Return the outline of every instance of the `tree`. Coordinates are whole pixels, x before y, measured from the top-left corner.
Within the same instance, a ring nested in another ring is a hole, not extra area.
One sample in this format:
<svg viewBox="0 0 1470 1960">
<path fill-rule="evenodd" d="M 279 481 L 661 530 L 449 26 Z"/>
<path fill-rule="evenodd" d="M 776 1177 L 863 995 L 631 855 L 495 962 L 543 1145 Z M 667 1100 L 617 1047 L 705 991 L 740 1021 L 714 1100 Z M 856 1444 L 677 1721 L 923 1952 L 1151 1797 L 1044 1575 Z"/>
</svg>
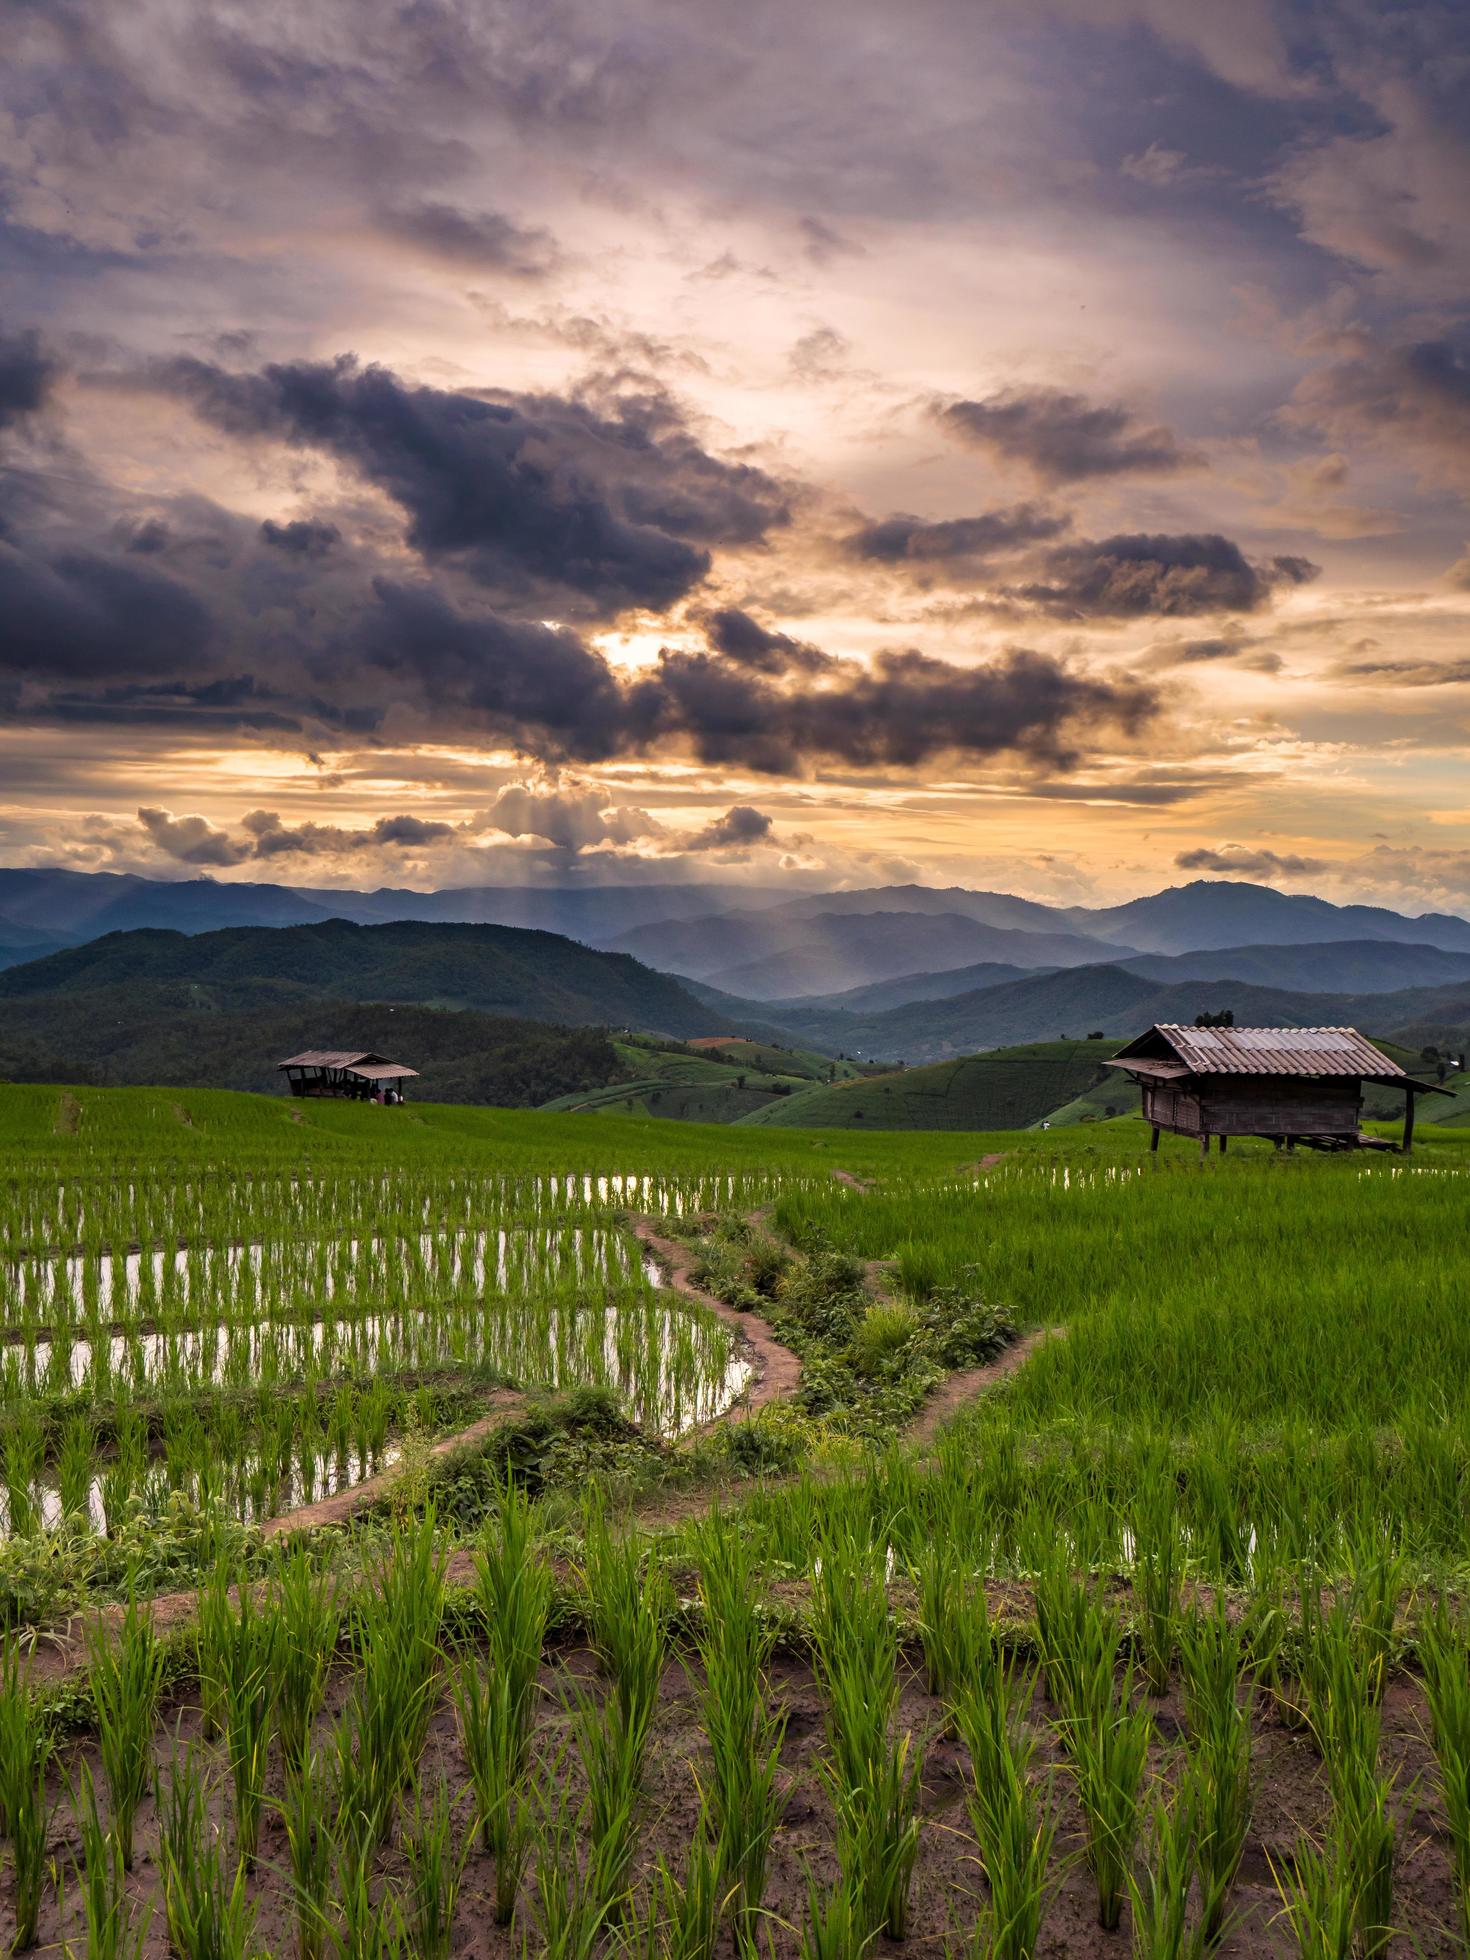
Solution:
<svg viewBox="0 0 1470 1960">
<path fill-rule="evenodd" d="M 1198 1028 L 1230 1028 L 1234 1026 L 1233 1010 L 1227 1009 L 1212 1013 L 1206 1012 L 1196 1015 L 1194 1025 Z"/>
</svg>

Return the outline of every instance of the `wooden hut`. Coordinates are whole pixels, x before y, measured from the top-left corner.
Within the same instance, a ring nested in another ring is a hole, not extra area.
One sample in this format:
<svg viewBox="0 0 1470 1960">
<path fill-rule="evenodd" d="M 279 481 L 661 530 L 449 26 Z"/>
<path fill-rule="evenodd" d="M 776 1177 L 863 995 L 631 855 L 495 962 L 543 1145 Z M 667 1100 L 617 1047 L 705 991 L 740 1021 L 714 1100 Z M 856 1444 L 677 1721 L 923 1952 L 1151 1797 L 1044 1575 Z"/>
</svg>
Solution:
<svg viewBox="0 0 1470 1960">
<path fill-rule="evenodd" d="M 1411 1150 L 1416 1096 L 1447 1091 L 1412 1078 L 1352 1028 L 1259 1028 L 1156 1025 L 1121 1050 L 1111 1065 L 1128 1071 L 1141 1086 L 1144 1117 L 1153 1124 L 1151 1148 L 1156 1150 L 1163 1130 L 1200 1139 L 1202 1157 L 1216 1135 L 1223 1153 L 1230 1135 L 1259 1135 L 1291 1150 L 1299 1141 L 1317 1148 L 1387 1147 L 1361 1132 L 1363 1083 L 1371 1082 L 1404 1092 L 1406 1100 L 1401 1150 Z"/>
<path fill-rule="evenodd" d="M 278 1072 L 285 1072 L 293 1097 L 330 1097 L 377 1101 L 402 1101 L 405 1080 L 417 1077 L 418 1071 L 372 1051 L 319 1051 L 305 1051 L 278 1063 Z"/>
</svg>

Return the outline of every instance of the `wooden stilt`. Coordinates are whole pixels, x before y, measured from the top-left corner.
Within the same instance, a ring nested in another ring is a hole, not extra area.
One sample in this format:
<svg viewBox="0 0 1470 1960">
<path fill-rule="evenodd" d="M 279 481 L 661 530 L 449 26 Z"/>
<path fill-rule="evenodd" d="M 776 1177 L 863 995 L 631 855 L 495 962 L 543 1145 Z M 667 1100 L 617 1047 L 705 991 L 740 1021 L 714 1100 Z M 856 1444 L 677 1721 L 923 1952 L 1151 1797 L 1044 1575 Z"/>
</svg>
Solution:
<svg viewBox="0 0 1470 1960">
<path fill-rule="evenodd" d="M 1219 1140 L 1219 1149 L 1222 1156 L 1226 1153 L 1228 1139 L 1226 1133 L 1221 1133 Z"/>
<path fill-rule="evenodd" d="M 1150 1148 L 1151 1152 L 1157 1152 L 1159 1145 L 1161 1132 L 1159 1127 L 1155 1125 L 1152 1130 Z"/>
<path fill-rule="evenodd" d="M 1201 1162 L 1202 1164 L 1207 1160 L 1210 1143 L 1210 1137 L 1208 1131 L 1201 1134 Z"/>
<path fill-rule="evenodd" d="M 1412 1153 L 1415 1113 L 1415 1095 L 1411 1089 L 1406 1093 L 1406 1103 L 1401 1146 L 1401 1153 L 1407 1155 Z"/>
</svg>

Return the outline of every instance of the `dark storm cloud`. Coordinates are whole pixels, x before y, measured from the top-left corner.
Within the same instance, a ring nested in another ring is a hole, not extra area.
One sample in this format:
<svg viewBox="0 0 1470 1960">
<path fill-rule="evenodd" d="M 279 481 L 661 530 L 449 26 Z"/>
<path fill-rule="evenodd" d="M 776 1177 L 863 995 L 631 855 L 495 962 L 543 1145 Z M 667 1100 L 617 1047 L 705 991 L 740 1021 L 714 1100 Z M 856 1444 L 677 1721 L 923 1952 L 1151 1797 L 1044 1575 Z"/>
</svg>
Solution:
<svg viewBox="0 0 1470 1960">
<path fill-rule="evenodd" d="M 725 463 L 705 452 L 663 396 L 623 398 L 606 414 L 584 402 L 546 395 L 493 400 L 400 382 L 391 372 L 344 358 L 329 364 L 295 363 L 241 375 L 194 359 L 177 360 L 158 370 L 159 378 L 217 427 L 236 437 L 268 436 L 333 455 L 386 492 L 409 514 L 408 542 L 428 560 L 453 560 L 488 588 L 518 597 L 544 589 L 577 596 L 592 613 L 612 613 L 628 606 L 664 607 L 691 591 L 710 569 L 709 545 L 753 544 L 786 519 L 786 496 L 772 478 L 751 465 Z"/>
<path fill-rule="evenodd" d="M 383 231 L 426 253 L 473 269 L 496 271 L 527 279 L 543 278 L 555 269 L 560 257 L 553 237 L 542 227 L 524 227 L 494 210 L 471 211 L 443 202 L 427 200 L 380 210 L 377 222 Z"/>
<path fill-rule="evenodd" d="M 1163 426 L 1142 426 L 1128 409 L 1118 404 L 1095 404 L 1082 395 L 1048 387 L 1011 389 L 979 401 L 960 400 L 938 410 L 939 422 L 956 438 L 982 448 L 1003 461 L 1025 463 L 1041 480 L 1055 484 L 1134 473 L 1168 473 L 1195 465 L 1200 459 L 1181 447 L 1172 431 Z"/>
<path fill-rule="evenodd" d="M 1278 557 L 1263 565 L 1249 562 L 1236 543 L 1218 534 L 1180 535 L 1130 534 L 1060 546 L 1047 555 L 1045 579 L 1018 589 L 1017 595 L 1063 617 L 1121 618 L 1252 611 L 1265 604 L 1276 587 L 1304 583 L 1316 575 L 1317 568 L 1304 558 Z"/>
<path fill-rule="evenodd" d="M 1174 861 L 1178 869 L 1215 872 L 1227 876 L 1247 879 L 1304 876 L 1319 873 L 1329 868 L 1325 860 L 1294 854 L 1279 854 L 1271 849 L 1232 845 L 1226 845 L 1220 848 L 1200 847 L 1178 854 Z"/>
<path fill-rule="evenodd" d="M 1070 526 L 1068 517 L 1028 503 L 967 518 L 931 521 L 900 513 L 863 527 L 843 540 L 844 548 L 853 557 L 888 564 L 921 563 L 988 556 L 1013 547 L 1057 537 Z"/>
<path fill-rule="evenodd" d="M 703 762 L 742 766 L 770 773 L 791 772 L 821 758 L 859 767 L 911 767 L 945 753 L 975 757 L 1011 751 L 1062 769 L 1076 766 L 1080 742 L 1094 742 L 1102 725 L 1136 733 L 1159 710 L 1156 693 L 1141 683 L 1086 678 L 1050 656 L 1016 648 L 989 665 L 963 668 L 910 649 L 880 652 L 868 668 L 840 662 L 836 679 L 782 687 L 710 655 L 664 652 L 655 673 L 632 683 L 628 692 L 629 722 L 642 747 L 681 735 Z"/>
<path fill-rule="evenodd" d="M 0 431 L 33 414 L 42 407 L 56 371 L 54 363 L 43 350 L 39 334 L 33 328 L 10 334 L 0 325 Z"/>
<path fill-rule="evenodd" d="M 325 557 L 339 541 L 341 534 L 336 526 L 326 521 L 299 519 L 281 523 L 267 518 L 260 524 L 259 535 L 264 543 L 293 556 L 305 558 Z"/>
<path fill-rule="evenodd" d="M 61 551 L 50 557 L 33 556 L 0 541 L 0 666 L 17 672 L 105 680 L 114 674 L 125 680 L 175 673 L 202 658 L 212 633 L 209 610 L 189 589 L 151 570 L 81 550 Z"/>
<path fill-rule="evenodd" d="M 739 665 L 760 672 L 775 674 L 796 670 L 819 671 L 831 664 L 831 657 L 818 648 L 766 627 L 745 611 L 732 607 L 718 610 L 707 617 L 705 624 L 710 644 L 714 649 Z"/>
</svg>

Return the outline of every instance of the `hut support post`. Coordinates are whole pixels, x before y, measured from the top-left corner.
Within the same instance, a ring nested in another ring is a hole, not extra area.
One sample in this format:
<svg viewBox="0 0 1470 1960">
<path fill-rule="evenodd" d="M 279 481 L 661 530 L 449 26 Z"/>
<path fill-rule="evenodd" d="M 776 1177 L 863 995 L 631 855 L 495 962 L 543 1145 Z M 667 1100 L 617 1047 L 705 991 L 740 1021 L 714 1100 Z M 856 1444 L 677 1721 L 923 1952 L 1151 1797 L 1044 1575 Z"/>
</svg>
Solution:
<svg viewBox="0 0 1470 1960">
<path fill-rule="evenodd" d="M 1226 1153 L 1228 1138 L 1226 1134 L 1222 1132 L 1219 1138 L 1219 1149 L 1222 1156 Z"/>
<path fill-rule="evenodd" d="M 1201 1164 L 1207 1161 L 1210 1143 L 1209 1132 L 1203 1132 L 1200 1139 L 1201 1145 Z"/>
<path fill-rule="evenodd" d="M 1406 1094 L 1406 1102 L 1401 1147 L 1401 1154 L 1407 1155 L 1412 1153 L 1415 1113 L 1415 1095 L 1411 1088 Z"/>
<path fill-rule="evenodd" d="M 1150 1148 L 1151 1152 L 1157 1152 L 1159 1145 L 1161 1132 L 1159 1126 L 1155 1125 L 1152 1129 Z"/>
</svg>

